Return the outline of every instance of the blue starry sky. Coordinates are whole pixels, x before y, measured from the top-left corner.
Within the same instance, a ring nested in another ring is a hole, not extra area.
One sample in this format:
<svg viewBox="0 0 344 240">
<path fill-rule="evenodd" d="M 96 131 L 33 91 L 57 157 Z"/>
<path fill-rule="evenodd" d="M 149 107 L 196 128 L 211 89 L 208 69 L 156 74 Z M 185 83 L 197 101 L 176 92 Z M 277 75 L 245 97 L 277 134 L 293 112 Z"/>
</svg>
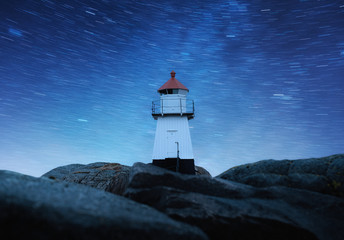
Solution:
<svg viewBox="0 0 344 240">
<path fill-rule="evenodd" d="M 248 1 L 240 0 L 197 0 L 193 1 L 171 0 L 162 1 L 158 0 L 84 0 L 12 0 L 0 2 L 0 169 L 7 169 L 35 176 L 39 176 L 55 167 L 73 163 L 85 164 L 98 161 L 113 162 L 130 165 L 136 162 L 151 162 L 156 122 L 151 116 L 151 101 L 158 99 L 157 89 L 170 78 L 169 72 L 174 69 L 177 79 L 190 89 L 188 98 L 195 101 L 196 117 L 189 122 L 196 164 L 205 167 L 214 176 L 234 166 L 264 159 L 293 159 L 324 156 L 344 152 L 344 1 L 324 0 L 291 0 L 287 1 L 267 0 Z"/>
</svg>

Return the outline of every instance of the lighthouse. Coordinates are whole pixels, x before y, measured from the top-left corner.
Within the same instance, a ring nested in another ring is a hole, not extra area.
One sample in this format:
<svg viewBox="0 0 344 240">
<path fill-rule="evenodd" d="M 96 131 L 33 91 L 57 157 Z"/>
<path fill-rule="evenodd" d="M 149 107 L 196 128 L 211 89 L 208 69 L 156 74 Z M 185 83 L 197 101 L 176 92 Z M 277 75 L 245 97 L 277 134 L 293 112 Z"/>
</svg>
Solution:
<svg viewBox="0 0 344 240">
<path fill-rule="evenodd" d="M 152 102 L 152 115 L 155 120 L 157 120 L 157 124 L 153 152 L 153 165 L 165 168 L 170 170 L 188 174 L 195 174 L 194 159 L 188 121 L 194 118 L 194 102 L 186 97 L 189 90 L 180 82 L 175 77 L 176 73 L 172 70 L 171 74 L 171 78 L 157 90 L 160 95 L 160 99 Z"/>
</svg>

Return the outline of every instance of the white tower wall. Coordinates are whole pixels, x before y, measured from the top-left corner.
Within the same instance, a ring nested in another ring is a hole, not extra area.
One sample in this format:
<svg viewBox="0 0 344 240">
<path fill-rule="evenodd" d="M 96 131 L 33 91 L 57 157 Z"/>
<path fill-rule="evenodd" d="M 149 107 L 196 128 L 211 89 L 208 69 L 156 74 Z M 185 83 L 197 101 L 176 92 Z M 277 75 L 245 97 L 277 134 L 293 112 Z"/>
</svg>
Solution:
<svg viewBox="0 0 344 240">
<path fill-rule="evenodd" d="M 157 121 L 157 125 L 153 153 L 153 160 L 169 158 L 177 158 L 177 146 L 176 142 L 180 143 L 179 144 L 179 159 L 194 159 L 189 128 L 188 117 L 184 115 L 182 116 L 175 115 L 175 116 L 170 115 L 166 116 L 159 116 Z"/>
</svg>

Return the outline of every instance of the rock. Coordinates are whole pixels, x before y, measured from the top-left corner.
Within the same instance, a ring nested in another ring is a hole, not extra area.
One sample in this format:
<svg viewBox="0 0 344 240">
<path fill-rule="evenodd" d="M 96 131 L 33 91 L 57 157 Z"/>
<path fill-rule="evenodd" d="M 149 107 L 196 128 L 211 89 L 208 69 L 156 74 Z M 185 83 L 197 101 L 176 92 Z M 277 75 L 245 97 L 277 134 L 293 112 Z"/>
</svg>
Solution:
<svg viewBox="0 0 344 240">
<path fill-rule="evenodd" d="M 206 176 L 202 176 L 183 174 L 178 173 L 154 166 L 150 164 L 135 163 L 132 168 L 130 172 L 129 179 L 128 188 L 135 189 L 139 189 L 152 188 L 158 186 L 166 186 L 184 190 L 185 191 L 196 192 L 204 194 L 210 194 L 214 196 L 224 197 L 229 196 L 238 196 L 243 197 L 247 196 L 252 193 L 254 188 L 246 185 L 242 184 L 235 183 L 231 184 L 227 181 L 216 179 L 210 178 Z M 128 191 L 126 191 L 124 195 L 126 195 Z"/>
<path fill-rule="evenodd" d="M 195 166 L 195 175 L 202 175 L 206 176 L 211 177 L 211 175 L 207 170 L 202 167 L 198 166 Z"/>
<path fill-rule="evenodd" d="M 63 180 L 65 177 L 66 176 L 76 171 L 76 169 L 84 167 L 86 165 L 80 164 L 69 164 L 71 165 L 67 165 L 55 168 L 56 169 L 51 170 L 43 175 L 42 177 L 47 177 L 54 180 Z"/>
<path fill-rule="evenodd" d="M 284 187 L 276 187 L 258 188 L 236 182 L 202 176 L 184 175 L 141 163 L 135 163 L 131 170 L 128 187 L 125 192 L 125 196 L 134 200 L 151 206 L 177 220 L 194 225 L 202 229 L 212 239 L 325 239 L 341 239 L 344 234 L 344 200 L 340 198 L 315 192 L 299 189 Z M 278 175 L 278 171 L 287 171 L 279 168 L 274 174 Z"/>
<path fill-rule="evenodd" d="M 207 239 L 203 232 L 195 227 L 175 221 L 154 209 L 140 204 L 120 196 L 78 184 L 55 181 L 45 178 L 36 178 L 8 171 L 0 171 L 0 218 L 1 234 L 11 239 L 135 239 Z"/>
<path fill-rule="evenodd" d="M 333 158 L 329 160 L 329 166 L 327 170 L 326 175 L 328 177 L 328 181 L 330 186 L 330 192 L 331 194 L 344 197 L 344 154 L 342 155 L 334 155 L 334 157 Z"/>
<path fill-rule="evenodd" d="M 128 179 L 130 167 L 115 163 L 98 162 L 90 164 L 86 165 L 78 164 L 73 164 L 56 168 L 46 173 L 42 176 L 60 181 L 71 182 L 83 184 L 92 187 L 103 190 L 113 193 L 121 195 L 125 189 Z"/>
<path fill-rule="evenodd" d="M 344 153 L 322 158 L 318 158 L 295 160 L 283 160 L 279 161 L 271 160 L 265 160 L 250 164 L 243 165 L 232 168 L 216 177 L 251 185 L 257 187 L 280 186 L 284 186 L 308 190 L 333 195 L 340 197 L 344 197 Z"/>
</svg>

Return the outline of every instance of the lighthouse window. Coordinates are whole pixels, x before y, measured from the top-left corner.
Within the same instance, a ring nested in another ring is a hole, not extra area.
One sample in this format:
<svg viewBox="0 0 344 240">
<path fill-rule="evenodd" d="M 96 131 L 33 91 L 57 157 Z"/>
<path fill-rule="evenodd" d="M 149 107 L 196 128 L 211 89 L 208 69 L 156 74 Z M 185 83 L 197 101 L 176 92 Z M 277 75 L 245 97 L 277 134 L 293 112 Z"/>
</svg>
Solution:
<svg viewBox="0 0 344 240">
<path fill-rule="evenodd" d="M 179 89 L 165 89 L 160 91 L 160 95 L 171 94 L 178 94 L 179 93 Z"/>
<path fill-rule="evenodd" d="M 161 90 L 160 93 L 161 95 L 166 94 L 167 94 L 167 90 L 165 89 L 166 90 Z"/>
</svg>

